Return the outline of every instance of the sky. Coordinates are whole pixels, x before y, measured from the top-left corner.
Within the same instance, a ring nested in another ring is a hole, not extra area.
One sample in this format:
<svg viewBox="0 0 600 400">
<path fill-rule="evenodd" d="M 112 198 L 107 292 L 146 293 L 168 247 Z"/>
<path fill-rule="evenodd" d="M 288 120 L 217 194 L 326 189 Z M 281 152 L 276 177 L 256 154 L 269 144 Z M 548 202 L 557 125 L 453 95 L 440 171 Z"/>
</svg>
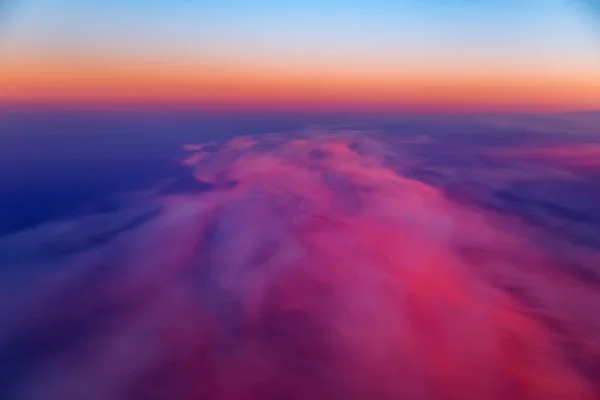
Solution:
<svg viewBox="0 0 600 400">
<path fill-rule="evenodd" d="M 404 107 L 477 108 L 600 108 L 600 11 L 594 0 L 312 0 L 297 1 L 256 0 L 4 0 L 0 8 L 0 98 L 7 101 L 88 102 L 166 101 L 221 106 L 291 106 L 400 108 Z"/>
</svg>

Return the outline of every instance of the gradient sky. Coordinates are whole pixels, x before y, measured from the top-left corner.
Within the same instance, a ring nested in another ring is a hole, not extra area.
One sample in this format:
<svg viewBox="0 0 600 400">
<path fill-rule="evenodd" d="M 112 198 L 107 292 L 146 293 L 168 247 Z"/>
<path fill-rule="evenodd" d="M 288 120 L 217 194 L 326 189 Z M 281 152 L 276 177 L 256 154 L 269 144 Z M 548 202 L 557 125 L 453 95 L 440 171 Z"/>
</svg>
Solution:
<svg viewBox="0 0 600 400">
<path fill-rule="evenodd" d="M 12 100 L 191 100 L 214 104 L 325 104 L 390 106 L 415 104 L 475 107 L 514 106 L 582 108 L 600 108 L 600 23 L 595 0 L 302 0 L 6 0 L 0 13 L 0 98 Z"/>
</svg>

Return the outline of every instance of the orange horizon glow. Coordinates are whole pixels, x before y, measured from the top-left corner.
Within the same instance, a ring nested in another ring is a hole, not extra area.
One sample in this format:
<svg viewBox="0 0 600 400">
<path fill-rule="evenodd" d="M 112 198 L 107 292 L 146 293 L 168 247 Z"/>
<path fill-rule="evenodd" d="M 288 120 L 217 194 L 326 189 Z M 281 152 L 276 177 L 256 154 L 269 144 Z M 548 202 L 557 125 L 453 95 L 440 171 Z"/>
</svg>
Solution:
<svg viewBox="0 0 600 400">
<path fill-rule="evenodd" d="M 301 108 L 350 109 L 474 110 L 545 110 L 600 109 L 600 71 L 536 71 L 489 69 L 485 70 L 445 67 L 444 71 L 427 68 L 408 67 L 404 70 L 369 69 L 348 67 L 342 70 L 303 66 L 225 65 L 203 64 L 195 65 L 124 63 L 105 62 L 99 63 L 33 62 L 7 63 L 0 67 L 0 102 L 8 104 L 74 105 L 105 106 L 134 104 L 186 106 L 198 106 L 212 108 L 264 108 L 287 109 Z"/>
</svg>

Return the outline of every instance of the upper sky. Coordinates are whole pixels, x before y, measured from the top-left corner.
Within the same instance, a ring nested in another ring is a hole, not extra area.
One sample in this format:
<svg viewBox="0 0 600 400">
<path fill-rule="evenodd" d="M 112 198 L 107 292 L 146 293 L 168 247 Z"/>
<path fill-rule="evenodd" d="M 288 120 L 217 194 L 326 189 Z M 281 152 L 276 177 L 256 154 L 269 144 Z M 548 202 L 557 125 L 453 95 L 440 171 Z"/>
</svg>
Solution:
<svg viewBox="0 0 600 400">
<path fill-rule="evenodd" d="M 255 101 L 387 103 L 447 103 L 582 107 L 600 107 L 600 14 L 596 14 L 593 0 L 188 0 L 5 0 L 0 10 L 0 98 L 142 98 L 197 99 L 209 102 L 248 102 Z"/>
</svg>

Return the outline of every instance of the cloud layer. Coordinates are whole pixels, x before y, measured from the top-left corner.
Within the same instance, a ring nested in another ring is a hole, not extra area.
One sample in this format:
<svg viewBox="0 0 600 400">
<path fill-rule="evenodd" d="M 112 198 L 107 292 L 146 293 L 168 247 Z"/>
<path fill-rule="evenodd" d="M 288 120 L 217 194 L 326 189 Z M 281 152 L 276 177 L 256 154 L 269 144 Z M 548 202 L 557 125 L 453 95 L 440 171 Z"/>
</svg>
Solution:
<svg viewBox="0 0 600 400">
<path fill-rule="evenodd" d="M 596 291 L 563 277 L 541 250 L 532 246 L 523 227 L 450 201 L 436 188 L 398 174 L 389 164 L 389 148 L 367 132 L 339 131 L 306 131 L 294 133 L 239 137 L 229 142 L 187 146 L 190 155 L 182 162 L 192 168 L 195 178 L 213 187 L 204 193 L 156 197 L 157 215 L 140 224 L 127 223 L 136 213 L 118 215 L 117 221 L 94 228 L 61 230 L 95 245 L 49 258 L 45 249 L 34 259 L 11 258 L 12 270 L 23 270 L 4 285 L 14 287 L 5 315 L 7 329 L 0 330 L 0 364 L 14 365 L 1 387 L 15 399 L 484 399 L 592 399 L 595 389 L 580 361 L 568 359 L 563 344 L 568 339 L 587 337 L 572 354 L 594 355 L 594 330 L 574 332 L 588 315 L 574 315 L 572 325 L 566 325 L 567 306 L 555 293 L 570 293 L 575 307 L 598 297 Z M 13 238 L 11 248 L 38 246 L 48 227 Z M 103 234 L 107 239 L 99 243 L 92 239 Z"/>
</svg>

